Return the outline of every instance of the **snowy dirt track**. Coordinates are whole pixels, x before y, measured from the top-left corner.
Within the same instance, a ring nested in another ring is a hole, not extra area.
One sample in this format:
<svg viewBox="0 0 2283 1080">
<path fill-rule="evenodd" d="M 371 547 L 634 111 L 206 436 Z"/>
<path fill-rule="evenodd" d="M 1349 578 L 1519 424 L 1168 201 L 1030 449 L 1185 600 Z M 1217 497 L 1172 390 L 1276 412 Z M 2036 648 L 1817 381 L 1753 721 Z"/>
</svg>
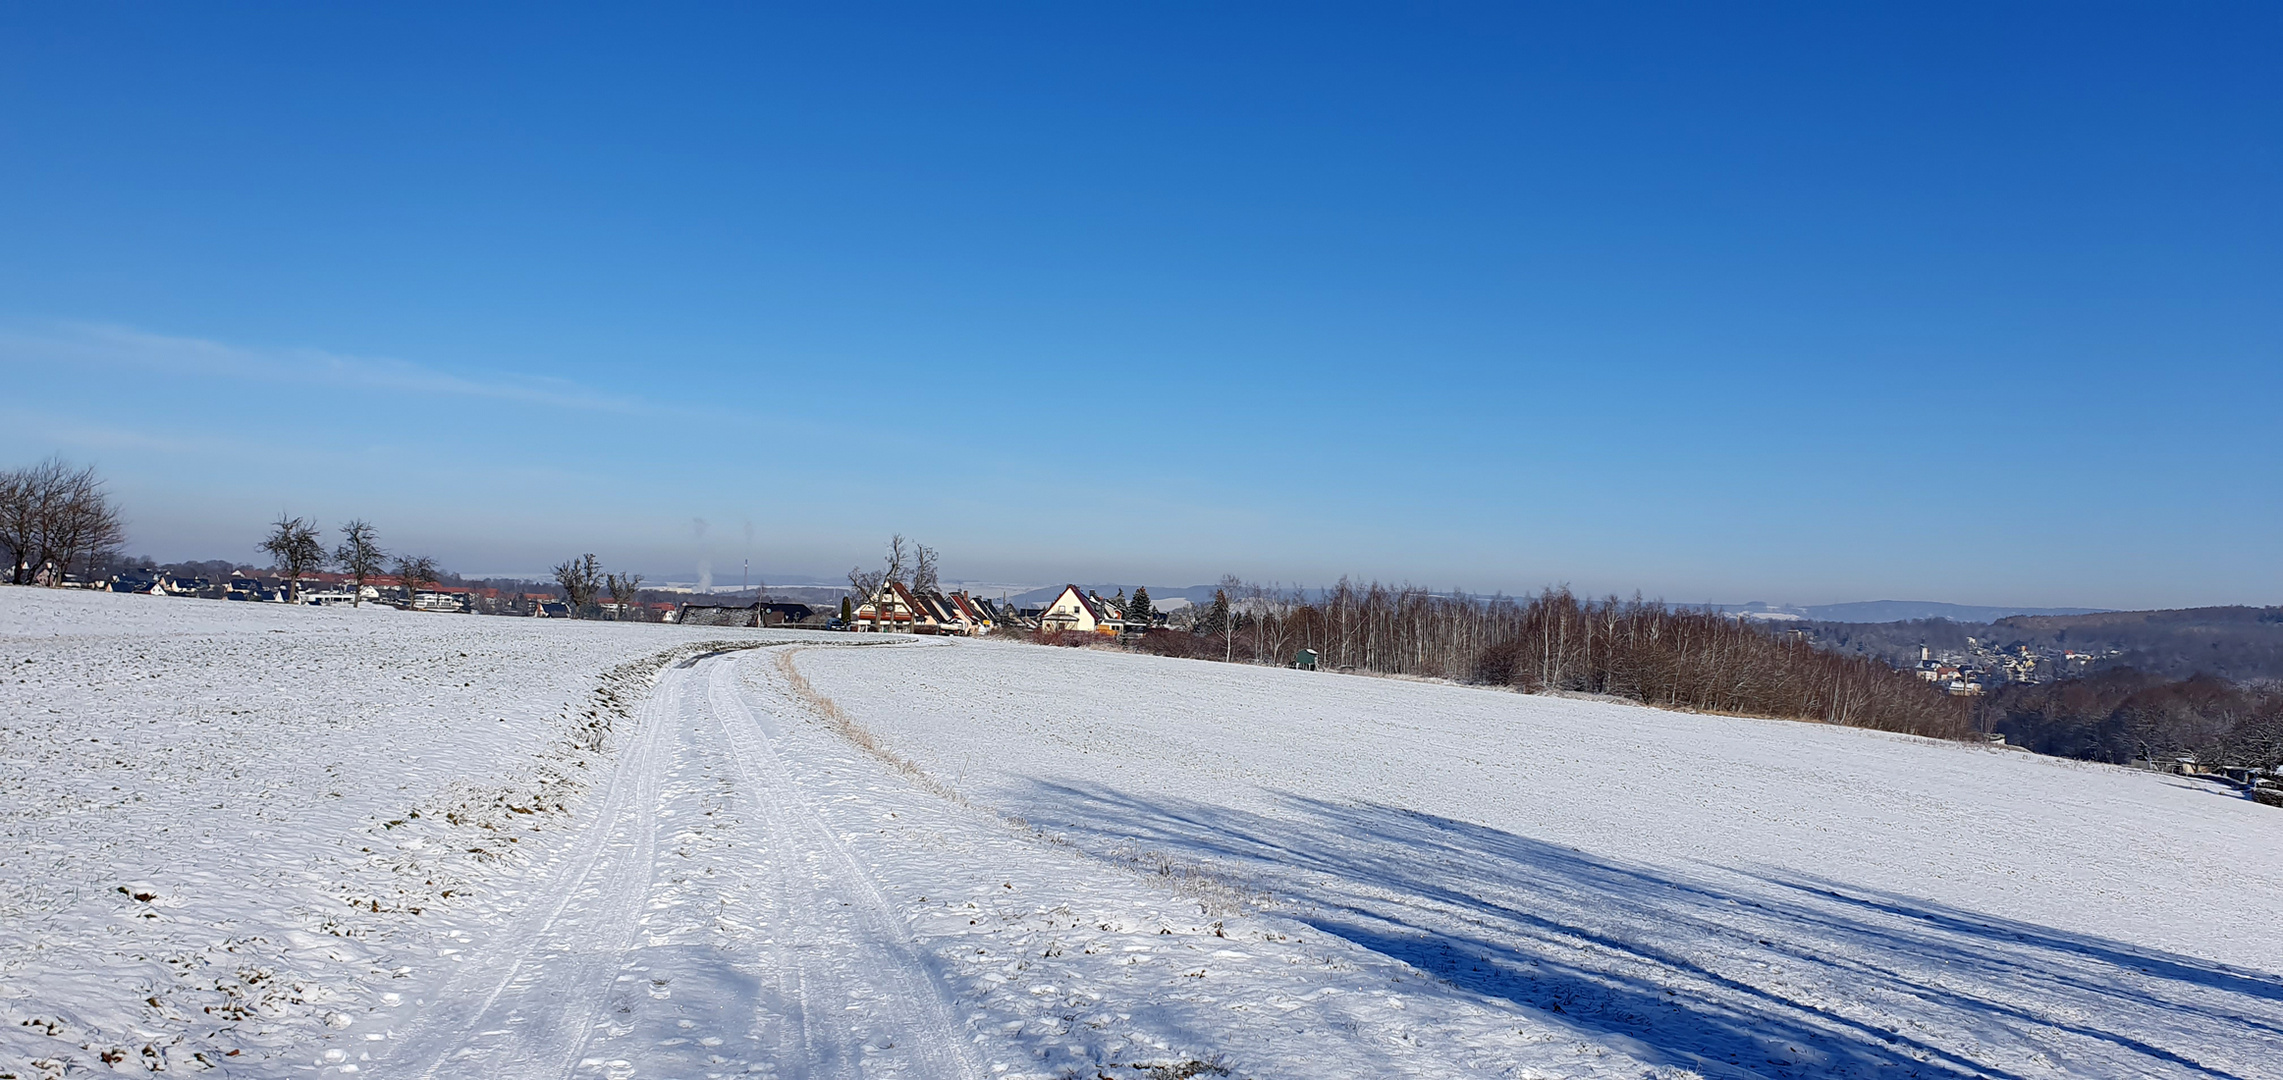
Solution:
<svg viewBox="0 0 2283 1080">
<path fill-rule="evenodd" d="M 556 847 L 595 796 L 594 772 L 610 764 L 609 728 L 643 692 L 661 659 L 755 632 L 484 619 L 9 588 L 0 593 L 0 1074 L 34 1076 L 89 1069 L 280 1072 L 368 1060 L 381 1015 L 401 1013 L 468 958 L 474 938 L 526 906 Z"/>
<path fill-rule="evenodd" d="M 1428 685 L 1018 645 L 339 611 L 0 588 L 7 696 L 0 699 L 0 1076 L 165 1070 L 251 1076 L 555 1077 L 1766 1076 L 2283 1076 L 2283 979 L 2278 978 L 2281 814 L 2178 781 L 1908 738 Z"/>
</svg>

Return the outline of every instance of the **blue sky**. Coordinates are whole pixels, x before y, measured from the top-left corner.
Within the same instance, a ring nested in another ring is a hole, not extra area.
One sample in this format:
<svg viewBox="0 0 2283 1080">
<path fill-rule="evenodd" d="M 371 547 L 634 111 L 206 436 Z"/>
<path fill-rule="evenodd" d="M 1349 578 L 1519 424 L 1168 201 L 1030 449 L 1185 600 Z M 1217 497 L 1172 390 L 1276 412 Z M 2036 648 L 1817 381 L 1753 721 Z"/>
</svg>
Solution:
<svg viewBox="0 0 2283 1080">
<path fill-rule="evenodd" d="M 12 5 L 0 21 L 0 462 L 58 453 L 103 467 L 148 554 L 251 559 L 260 524 L 278 512 L 375 519 L 388 541 L 467 572 L 535 571 L 578 551 L 661 578 L 735 574 L 747 523 L 764 574 L 832 578 L 898 530 L 941 548 L 948 577 L 1010 582 L 1397 579 L 1490 591 L 1552 583 L 1689 600 L 1821 602 L 1894 596 L 1987 604 L 2144 606 L 2281 600 L 2283 326 L 2283 10 L 2270 5 L 1592 5 L 1446 6 L 674 8 Z"/>
</svg>

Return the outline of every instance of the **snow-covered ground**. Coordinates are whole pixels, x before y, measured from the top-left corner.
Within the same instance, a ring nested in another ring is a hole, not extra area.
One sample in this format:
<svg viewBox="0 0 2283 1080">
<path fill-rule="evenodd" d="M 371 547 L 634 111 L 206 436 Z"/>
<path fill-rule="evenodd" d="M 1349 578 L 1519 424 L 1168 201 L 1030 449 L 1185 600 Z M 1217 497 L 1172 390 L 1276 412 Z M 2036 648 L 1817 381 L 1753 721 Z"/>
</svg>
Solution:
<svg viewBox="0 0 2283 1080">
<path fill-rule="evenodd" d="M 1327 956 L 1399 958 L 1430 977 L 1405 992 L 1411 1035 L 1432 1044 L 1450 1036 L 1431 1016 L 1462 1005 L 1499 1011 L 1525 1032 L 1553 1017 L 1583 1039 L 1710 1075 L 2283 1076 L 2283 814 L 2201 783 L 1988 748 L 1806 724 L 1710 717 L 1463 687 L 990 643 L 948 648 L 799 654 L 799 670 L 887 747 L 980 804 L 1003 809 L 1078 850 L 1144 867 L 1169 866 L 1269 900 L 1259 910 L 1310 930 Z"/>
<path fill-rule="evenodd" d="M 410 1002 L 463 960 L 467 936 L 522 905 L 550 848 L 561 843 L 610 757 L 594 750 L 600 727 L 647 685 L 652 655 L 697 642 L 758 636 L 746 631 L 409 614 L 379 607 L 326 609 L 0 587 L 0 1074 L 38 1076 L 70 1066 L 284 1072 L 337 1050 L 347 1064 L 363 1058 L 370 1011 Z"/>
<path fill-rule="evenodd" d="M 2281 816 L 2188 782 L 1873 733 L 1697 716 L 1464 688 L 1000 644 L 313 609 L 4 588 L 0 608 L 0 1075 L 217 1070 L 217 1075 L 1141 1077 L 1154 1076 L 2283 1076 Z"/>
</svg>

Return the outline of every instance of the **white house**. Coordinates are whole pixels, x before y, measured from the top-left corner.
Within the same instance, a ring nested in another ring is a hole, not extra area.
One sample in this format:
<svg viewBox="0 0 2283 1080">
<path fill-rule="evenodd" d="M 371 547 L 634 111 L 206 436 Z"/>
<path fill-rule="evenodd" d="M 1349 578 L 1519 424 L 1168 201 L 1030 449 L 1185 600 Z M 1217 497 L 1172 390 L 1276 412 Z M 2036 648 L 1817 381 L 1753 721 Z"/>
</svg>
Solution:
<svg viewBox="0 0 2283 1080">
<path fill-rule="evenodd" d="M 1053 632 L 1072 631 L 1116 635 L 1124 629 L 1124 614 L 1113 603 L 1098 596 L 1083 592 L 1074 585 L 1066 585 L 1060 595 L 1040 612 L 1039 621 L 1040 630 Z"/>
</svg>

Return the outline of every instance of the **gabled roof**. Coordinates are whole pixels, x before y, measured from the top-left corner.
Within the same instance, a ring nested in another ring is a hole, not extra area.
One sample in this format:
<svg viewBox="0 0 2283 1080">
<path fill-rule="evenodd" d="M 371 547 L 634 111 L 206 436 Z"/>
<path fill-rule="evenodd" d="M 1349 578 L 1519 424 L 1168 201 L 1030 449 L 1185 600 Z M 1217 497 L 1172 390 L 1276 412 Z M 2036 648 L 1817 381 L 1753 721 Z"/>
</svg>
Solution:
<svg viewBox="0 0 2283 1080">
<path fill-rule="evenodd" d="M 1117 621 L 1118 617 L 1110 612 L 1108 603 L 1081 590 L 1073 584 L 1066 584 L 1063 593 L 1058 595 L 1050 607 L 1062 600 L 1063 596 L 1074 596 L 1085 611 L 1097 622 Z"/>
<path fill-rule="evenodd" d="M 983 608 L 964 592 L 953 592 L 948 599 L 972 622 L 981 623 L 991 621 L 990 616 L 986 614 Z"/>
<path fill-rule="evenodd" d="M 922 609 L 909 589 L 899 582 L 890 581 L 884 583 L 873 595 L 856 603 L 851 616 L 860 621 L 911 621 Z M 868 609 L 872 614 L 865 614 Z"/>
<path fill-rule="evenodd" d="M 898 602 L 905 607 L 915 618 L 925 613 L 925 609 L 919 600 L 910 589 L 901 582 L 892 581 L 887 584 L 892 588 Z"/>
<path fill-rule="evenodd" d="M 954 606 L 942 593 L 930 590 L 919 594 L 919 597 L 938 622 L 958 622 L 959 614 Z"/>
</svg>

